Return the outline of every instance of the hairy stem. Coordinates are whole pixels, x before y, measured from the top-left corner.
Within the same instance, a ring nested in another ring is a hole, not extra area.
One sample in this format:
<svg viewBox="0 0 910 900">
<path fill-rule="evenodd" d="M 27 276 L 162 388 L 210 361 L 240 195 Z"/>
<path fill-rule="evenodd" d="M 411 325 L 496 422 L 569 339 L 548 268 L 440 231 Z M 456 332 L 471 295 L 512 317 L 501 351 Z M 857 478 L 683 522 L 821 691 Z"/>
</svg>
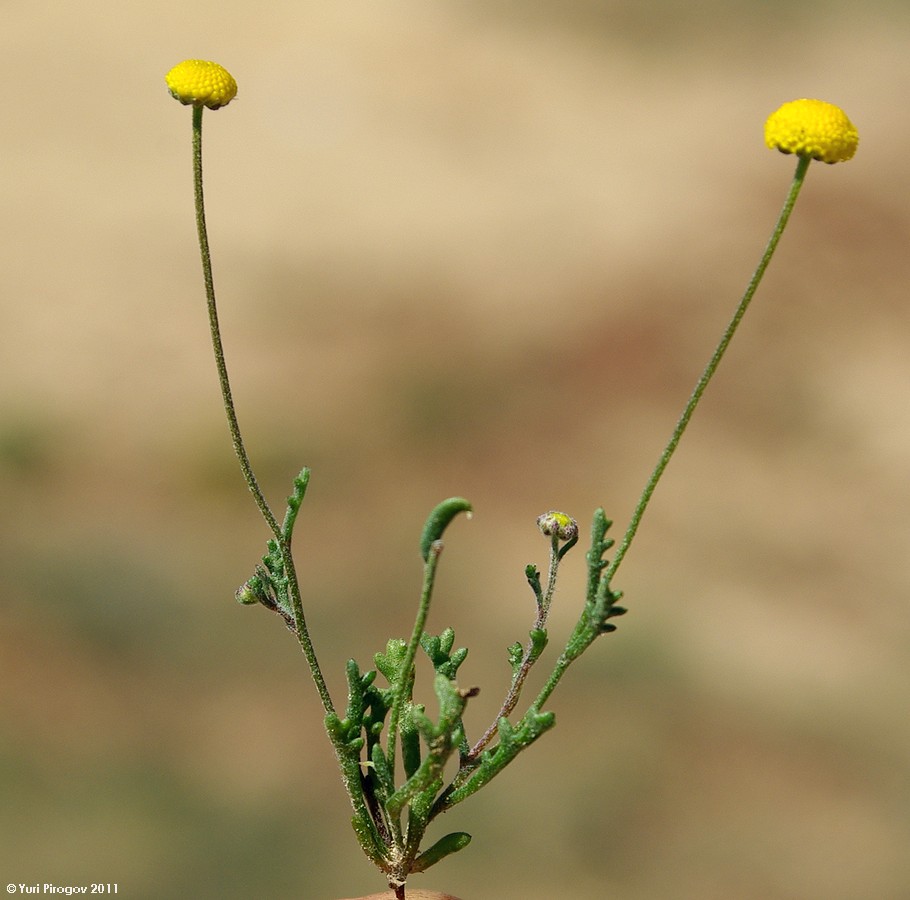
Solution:
<svg viewBox="0 0 910 900">
<path fill-rule="evenodd" d="M 396 685 L 391 707 L 388 728 L 388 741 L 386 753 L 390 769 L 394 772 L 396 745 L 401 714 L 404 703 L 410 699 L 409 690 L 411 683 L 411 675 L 421 638 L 424 632 L 430 606 L 435 579 L 435 574 L 442 547 L 441 541 L 435 541 L 430 545 L 424 569 L 423 585 L 417 614 L 401 671 L 401 677 Z"/>
<path fill-rule="evenodd" d="M 212 343 L 224 407 L 235 452 L 244 478 L 262 516 L 280 548 L 289 586 L 296 632 L 326 713 L 335 711 L 310 638 L 303 610 L 298 581 L 289 543 L 264 496 L 256 478 L 244 444 L 235 410 L 224 353 L 218 317 L 204 207 L 202 158 L 202 106 L 193 106 L 193 168 L 196 224 L 203 271 Z"/>
<path fill-rule="evenodd" d="M 803 183 L 811 158 L 800 156 L 792 183 L 768 244 L 737 308 L 699 379 L 669 440 L 641 495 L 627 529 L 605 574 L 609 582 L 622 562 L 636 534 L 642 518 L 657 485 L 672 457 L 687 426 L 704 392 L 715 373 L 763 277 L 785 228 Z"/>
<path fill-rule="evenodd" d="M 513 711 L 519 700 L 523 686 L 534 664 L 540 656 L 540 651 L 531 638 L 526 646 L 517 672 L 501 707 L 494 720 L 466 755 L 463 762 L 469 765 L 476 760 L 498 731 L 500 719 L 506 717 Z M 558 535 L 554 532 L 551 536 L 550 557 L 547 584 L 542 600 L 539 604 L 534 630 L 539 632 L 545 630 L 549 611 L 555 589 L 559 565 L 562 556 L 560 552 Z"/>
</svg>

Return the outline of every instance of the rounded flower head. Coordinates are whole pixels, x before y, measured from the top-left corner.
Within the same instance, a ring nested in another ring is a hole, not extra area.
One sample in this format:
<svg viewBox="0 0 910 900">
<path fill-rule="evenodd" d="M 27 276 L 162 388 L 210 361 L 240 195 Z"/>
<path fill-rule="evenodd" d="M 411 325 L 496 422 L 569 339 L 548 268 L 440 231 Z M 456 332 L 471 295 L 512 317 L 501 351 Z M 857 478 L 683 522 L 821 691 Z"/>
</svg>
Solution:
<svg viewBox="0 0 910 900">
<path fill-rule="evenodd" d="M 237 84 L 228 71 L 218 64 L 210 61 L 192 59 L 183 61 L 169 71 L 166 76 L 166 82 L 171 95 L 185 105 L 204 106 L 214 110 L 226 105 L 237 95 Z"/>
<path fill-rule="evenodd" d="M 544 536 L 555 536 L 561 540 L 572 540 L 578 536 L 578 526 L 576 520 L 564 513 L 556 510 L 552 510 L 537 517 L 537 525 Z"/>
<path fill-rule="evenodd" d="M 784 104 L 767 119 L 765 126 L 765 142 L 769 148 L 819 160 L 830 164 L 851 159 L 855 153 L 859 142 L 858 132 L 845 113 L 838 106 L 816 99 L 799 99 Z"/>
</svg>

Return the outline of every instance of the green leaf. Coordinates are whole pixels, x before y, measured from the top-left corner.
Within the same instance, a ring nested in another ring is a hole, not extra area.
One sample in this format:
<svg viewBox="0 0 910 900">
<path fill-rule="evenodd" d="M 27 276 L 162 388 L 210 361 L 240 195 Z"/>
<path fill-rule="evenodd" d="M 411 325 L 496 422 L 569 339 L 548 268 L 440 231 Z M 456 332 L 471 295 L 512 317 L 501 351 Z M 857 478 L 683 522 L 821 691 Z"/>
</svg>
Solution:
<svg viewBox="0 0 910 900">
<path fill-rule="evenodd" d="M 437 674 L 434 681 L 434 687 L 439 703 L 440 713 L 438 723 L 433 723 L 420 706 L 411 707 L 410 717 L 426 743 L 427 753 L 414 773 L 387 801 L 386 808 L 391 816 L 398 816 L 406 805 L 421 803 L 425 813 L 429 814 L 433 798 L 441 785 L 441 776 L 447 761 L 463 737 L 461 718 L 470 692 L 461 692 L 454 683 L 443 675 Z"/>
<path fill-rule="evenodd" d="M 296 518 L 307 490 L 310 474 L 310 470 L 305 466 L 293 481 L 293 494 L 287 498 L 287 507 L 281 531 L 286 541 L 290 544 Z"/>
<path fill-rule="evenodd" d="M 543 604 L 543 592 L 540 577 L 540 573 L 537 567 L 530 563 L 525 570 L 526 578 L 534 593 L 538 605 Z"/>
<path fill-rule="evenodd" d="M 425 562 L 428 561 L 431 547 L 436 541 L 440 540 L 445 530 L 452 520 L 461 512 L 471 513 L 472 509 L 470 502 L 463 498 L 457 497 L 452 497 L 437 505 L 430 514 L 424 526 L 421 537 L 420 544 L 421 555 Z"/>
<path fill-rule="evenodd" d="M 480 763 L 473 771 L 469 778 L 448 794 L 441 812 L 461 802 L 484 786 L 510 763 L 520 752 L 528 747 L 555 724 L 555 714 L 551 712 L 542 713 L 531 707 L 515 727 L 504 718 L 498 721 L 498 731 L 499 741 L 495 747 L 482 753 Z"/>
<path fill-rule="evenodd" d="M 421 754 L 419 732 L 415 722 L 415 711 L 421 714 L 423 713 L 423 707 L 406 704 L 401 720 L 400 737 L 402 752 L 402 761 L 407 779 L 411 778 L 419 768 L 421 763 Z"/>
<path fill-rule="evenodd" d="M 387 643 L 386 653 L 377 652 L 374 657 L 374 661 L 378 669 L 393 687 L 400 683 L 402 676 L 402 672 L 407 656 L 407 644 L 402 639 L 390 639 Z"/>
<path fill-rule="evenodd" d="M 374 823 L 365 815 L 355 815 L 352 819 L 352 825 L 360 845 L 367 857 L 383 871 L 388 864 L 385 854 L 386 849 L 378 835 Z"/>
<path fill-rule="evenodd" d="M 346 673 L 348 685 L 348 702 L 345 716 L 345 720 L 357 727 L 358 731 L 362 725 L 365 705 L 363 680 L 356 660 L 350 658 L 346 665 Z"/>
<path fill-rule="evenodd" d="M 449 627 L 439 636 L 434 636 L 424 633 L 421 638 L 421 645 L 433 665 L 435 671 L 453 681 L 456 677 L 458 668 L 464 661 L 468 653 L 467 648 L 460 648 L 453 653 L 450 652 L 454 642 L 454 631 Z"/>
<path fill-rule="evenodd" d="M 377 778 L 386 796 L 390 795 L 394 790 L 394 776 L 389 766 L 388 761 L 382 748 L 379 743 L 375 743 L 372 748 L 371 760 Z"/>
<path fill-rule="evenodd" d="M 523 659 L 524 649 L 521 643 L 517 642 L 507 648 L 510 666 L 513 674 L 513 679 L 518 674 Z"/>
<path fill-rule="evenodd" d="M 434 865 L 447 856 L 459 851 L 467 846 L 471 842 L 472 836 L 465 832 L 453 832 L 440 839 L 414 861 L 410 871 L 414 873 L 422 872 Z"/>
<path fill-rule="evenodd" d="M 578 535 L 577 533 L 567 541 L 559 550 L 557 554 L 559 561 L 578 543 Z"/>
<path fill-rule="evenodd" d="M 531 661 L 536 661 L 546 647 L 548 640 L 548 635 L 546 630 L 540 629 L 532 629 L 529 633 L 531 644 L 531 653 L 530 657 Z"/>
<path fill-rule="evenodd" d="M 442 632 L 439 637 L 439 650 L 445 654 L 450 654 L 453 646 L 454 645 L 455 633 L 453 629 L 449 627 Z"/>
</svg>

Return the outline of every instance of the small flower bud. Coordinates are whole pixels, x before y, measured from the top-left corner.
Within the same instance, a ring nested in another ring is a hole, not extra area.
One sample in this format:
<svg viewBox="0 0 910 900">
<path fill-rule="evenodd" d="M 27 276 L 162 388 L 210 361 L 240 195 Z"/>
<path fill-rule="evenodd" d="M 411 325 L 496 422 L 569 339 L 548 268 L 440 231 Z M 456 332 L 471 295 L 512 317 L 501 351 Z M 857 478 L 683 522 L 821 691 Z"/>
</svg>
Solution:
<svg viewBox="0 0 910 900">
<path fill-rule="evenodd" d="M 767 119 L 765 126 L 765 141 L 768 148 L 819 160 L 830 164 L 851 159 L 855 153 L 859 142 L 858 132 L 843 110 L 832 104 L 817 99 L 798 99 L 784 104 Z"/>
<path fill-rule="evenodd" d="M 181 62 L 166 74 L 166 83 L 172 96 L 185 105 L 204 106 L 214 110 L 228 104 L 237 95 L 237 83 L 228 71 L 218 64 L 210 61 L 192 59 Z"/>
<path fill-rule="evenodd" d="M 259 594 L 248 581 L 235 591 L 235 599 L 240 603 L 246 605 L 254 604 L 259 602 Z"/>
<path fill-rule="evenodd" d="M 235 599 L 240 603 L 246 605 L 250 605 L 258 603 L 263 603 L 268 606 L 274 606 L 269 601 L 262 579 L 258 576 L 253 576 L 239 588 L 235 591 Z"/>
<path fill-rule="evenodd" d="M 554 535 L 561 540 L 567 541 L 578 537 L 578 522 L 566 514 L 555 510 L 552 510 L 537 517 L 537 524 L 542 534 L 549 537 Z"/>
</svg>

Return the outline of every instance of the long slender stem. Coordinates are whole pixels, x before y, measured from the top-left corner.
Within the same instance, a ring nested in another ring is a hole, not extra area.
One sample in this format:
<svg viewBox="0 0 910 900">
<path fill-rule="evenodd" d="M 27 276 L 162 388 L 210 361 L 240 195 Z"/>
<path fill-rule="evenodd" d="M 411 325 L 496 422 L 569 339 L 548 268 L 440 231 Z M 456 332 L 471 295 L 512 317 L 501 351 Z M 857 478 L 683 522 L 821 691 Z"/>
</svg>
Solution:
<svg viewBox="0 0 910 900">
<path fill-rule="evenodd" d="M 296 632 L 326 712 L 333 712 L 334 708 L 311 641 L 305 619 L 296 571 L 289 544 L 257 481 L 244 444 L 234 406 L 219 324 L 204 207 L 202 157 L 202 118 L 204 106 L 193 106 L 193 168 L 196 223 L 203 271 L 212 343 L 224 407 L 236 456 L 239 462 L 243 476 L 262 516 L 280 548 L 289 585 Z"/>
<path fill-rule="evenodd" d="M 603 613 L 616 596 L 610 589 L 611 578 L 621 563 L 633 539 L 656 486 L 674 453 L 691 417 L 736 331 L 760 283 L 788 221 L 808 169 L 810 158 L 801 156 L 782 210 L 760 261 L 744 293 L 711 358 L 703 371 L 665 448 L 643 491 L 626 532 L 612 561 L 601 574 L 600 560 L 607 545 L 602 542 L 608 523 L 602 520 L 603 528 L 595 533 L 593 547 L 601 551 L 589 564 L 593 566 L 593 581 L 589 580 L 589 607 L 582 616 L 547 680 L 529 711 L 540 711 L 571 665 L 603 631 Z M 450 797 L 467 782 L 478 766 L 472 750 L 449 786 L 437 801 L 434 814 L 448 810 Z"/>
<path fill-rule="evenodd" d="M 220 331 L 204 208 L 202 157 L 202 118 L 204 107 L 193 106 L 193 156 L 196 222 L 202 262 L 211 336 L 222 397 L 234 448 L 245 480 L 267 525 L 277 540 L 281 535 L 280 527 L 259 486 L 244 445 L 235 411 Z"/>
<path fill-rule="evenodd" d="M 763 277 L 785 228 L 805 178 L 811 158 L 802 156 L 798 160 L 792 183 L 774 229 L 760 261 L 733 316 L 726 328 L 710 360 L 701 375 L 668 442 L 641 495 L 627 529 L 610 564 L 604 573 L 608 583 L 622 562 L 636 534 L 642 518 L 657 485 L 672 457 L 695 409 L 714 374 L 748 307 Z"/>
<path fill-rule="evenodd" d="M 506 717 L 513 711 L 519 700 L 523 688 L 532 667 L 539 657 L 541 650 L 531 638 L 526 646 L 518 670 L 513 679 L 508 692 L 497 715 L 477 742 L 471 747 L 464 760 L 468 764 L 473 763 L 498 732 L 500 718 Z M 534 627 L 534 631 L 543 631 L 546 627 L 549 610 L 555 590 L 559 564 L 561 560 L 558 535 L 554 532 L 551 537 L 550 557 L 546 590 L 538 606 L 538 612 Z"/>
<path fill-rule="evenodd" d="M 394 772 L 397 739 L 401 713 L 406 700 L 410 699 L 411 674 L 420 640 L 424 632 L 429 611 L 435 579 L 435 574 L 442 546 L 440 541 L 431 544 L 425 565 L 422 590 L 418 610 L 401 670 L 401 677 L 396 685 L 391 707 L 388 728 L 388 742 L 386 754 L 390 769 Z"/>
</svg>

